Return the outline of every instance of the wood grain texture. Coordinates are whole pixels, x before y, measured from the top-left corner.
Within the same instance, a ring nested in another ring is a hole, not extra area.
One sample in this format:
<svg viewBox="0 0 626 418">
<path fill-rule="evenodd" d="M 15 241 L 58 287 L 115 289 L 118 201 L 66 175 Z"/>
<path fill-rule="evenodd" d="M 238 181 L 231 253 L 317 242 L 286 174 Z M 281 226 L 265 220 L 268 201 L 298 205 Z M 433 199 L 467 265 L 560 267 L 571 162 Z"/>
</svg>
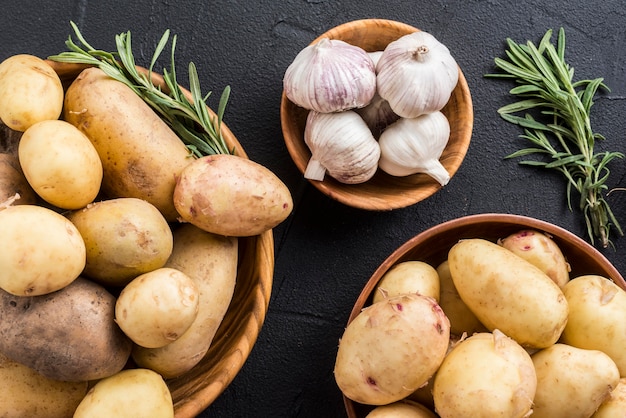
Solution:
<svg viewBox="0 0 626 418">
<path fill-rule="evenodd" d="M 236 287 L 230 306 L 205 357 L 193 369 L 179 377 L 166 380 L 173 397 L 176 418 L 191 418 L 196 416 L 208 407 L 229 385 L 243 366 L 253 348 L 265 319 L 269 304 L 272 289 L 274 269 L 274 248 L 273 231 L 269 230 L 257 236 L 239 238 L 239 257 Z M 48 61 L 60 77 L 66 87 L 85 67 L 84 65 L 64 64 Z M 234 149 L 236 154 L 247 159 L 247 155 L 234 135 L 226 125 L 222 124 L 222 134 L 230 149 Z M 153 74 L 154 83 L 165 88 L 162 77 L 157 74 Z M 183 91 L 191 101 L 191 93 L 183 87 Z M 211 116 L 216 116 L 212 110 L 208 109 Z"/>
<path fill-rule="evenodd" d="M 524 229 L 533 229 L 547 233 L 560 248 L 571 267 L 570 278 L 588 274 L 600 275 L 612 280 L 626 291 L 626 282 L 618 270 L 598 250 L 576 235 L 556 225 L 530 217 L 508 214 L 485 213 L 467 216 L 448 221 L 428 229 L 411 238 L 397 249 L 377 268 L 364 287 L 357 299 L 349 317 L 348 324 L 360 313 L 362 309 L 372 303 L 372 293 L 385 273 L 395 265 L 404 261 L 417 260 L 426 262 L 435 267 L 447 259 L 448 250 L 461 239 L 482 238 L 495 242 L 499 239 Z M 364 418 L 373 407 L 356 403 L 344 396 L 344 403 L 349 418 Z"/>
<path fill-rule="evenodd" d="M 382 211 L 406 207 L 425 199 L 441 189 L 440 184 L 428 175 L 420 173 L 405 177 L 393 177 L 379 170 L 372 179 L 364 183 L 354 185 L 341 183 L 327 175 L 323 181 L 310 180 L 310 183 L 323 193 L 338 201 L 350 206 L 367 210 Z M 474 115 L 470 90 L 462 71 L 459 67 L 459 80 L 447 104 L 442 110 L 450 122 L 450 138 L 440 160 L 452 178 L 463 162 L 471 141 Z M 409 25 L 395 21 L 380 19 L 365 19 L 345 23 L 326 32 L 311 42 L 315 43 L 324 38 L 339 39 L 360 47 L 370 52 L 383 50 L 387 44 L 402 36 L 420 30 Z M 303 173 L 312 154 L 304 141 L 304 130 L 308 111 L 290 101 L 283 92 L 281 102 L 280 115 L 284 140 L 289 153 L 299 170 Z"/>
</svg>

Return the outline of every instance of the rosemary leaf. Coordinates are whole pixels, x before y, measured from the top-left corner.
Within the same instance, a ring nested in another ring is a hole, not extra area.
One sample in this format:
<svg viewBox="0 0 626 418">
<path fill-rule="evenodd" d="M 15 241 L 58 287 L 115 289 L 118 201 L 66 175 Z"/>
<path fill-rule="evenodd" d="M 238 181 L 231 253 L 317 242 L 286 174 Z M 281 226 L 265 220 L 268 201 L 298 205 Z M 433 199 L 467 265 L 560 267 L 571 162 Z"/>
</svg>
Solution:
<svg viewBox="0 0 626 418">
<path fill-rule="evenodd" d="M 625 158 L 621 152 L 594 153 L 595 141 L 606 139 L 600 134 L 592 131 L 590 113 L 598 89 L 608 90 L 602 78 L 574 81 L 574 69 L 565 61 L 565 31 L 561 27 L 558 32 L 556 47 L 552 42 L 552 29 L 544 33 L 537 47 L 530 40 L 521 45 L 508 38 L 505 53 L 508 59 L 495 58 L 494 63 L 499 72 L 484 75 L 491 78 L 512 80 L 517 84 L 509 92 L 520 100 L 499 108 L 498 113 L 507 122 L 518 125 L 525 130 L 519 137 L 530 142 L 532 146 L 509 154 L 505 158 L 527 157 L 531 155 L 543 156 L 541 160 L 524 159 L 518 164 L 557 170 L 565 176 L 566 184 L 567 207 L 572 211 L 572 194 L 575 190 L 580 195 L 579 204 L 589 238 L 592 243 L 597 239 L 602 247 L 606 248 L 611 244 L 610 233 L 614 231 L 621 236 L 623 232 L 608 203 L 604 197 L 610 172 L 609 165 L 612 160 Z"/>
</svg>

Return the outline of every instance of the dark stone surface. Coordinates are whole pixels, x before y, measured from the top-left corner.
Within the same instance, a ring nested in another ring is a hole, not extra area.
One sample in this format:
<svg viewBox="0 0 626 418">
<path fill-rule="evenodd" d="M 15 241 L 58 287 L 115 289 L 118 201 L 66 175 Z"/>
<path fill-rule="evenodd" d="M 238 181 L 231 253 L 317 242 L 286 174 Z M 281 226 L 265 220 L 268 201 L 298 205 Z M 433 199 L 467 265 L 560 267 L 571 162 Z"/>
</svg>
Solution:
<svg viewBox="0 0 626 418">
<path fill-rule="evenodd" d="M 215 101 L 226 84 L 233 88 L 225 119 L 251 158 L 271 168 L 289 187 L 296 203 L 292 216 L 275 230 L 276 254 L 275 282 L 268 317 L 251 355 L 236 379 L 201 417 L 345 417 L 343 404 L 332 374 L 336 348 L 351 308 L 365 282 L 383 260 L 410 237 L 443 221 L 474 213 L 503 212 L 531 216 L 560 225 L 581 236 L 586 236 L 580 213 L 567 208 L 564 181 L 557 173 L 525 168 L 503 157 L 523 146 L 519 128 L 504 123 L 495 111 L 512 99 L 508 95 L 509 84 L 483 78 L 484 74 L 493 71 L 493 58 L 504 54 L 505 39 L 538 41 L 547 29 L 565 27 L 568 40 L 566 60 L 576 69 L 576 79 L 603 77 L 612 91 L 597 97 L 592 116 L 593 128 L 608 138 L 596 148 L 625 152 L 626 74 L 625 68 L 626 8 L 618 1 L 459 0 L 415 1 L 334 1 L 324 0 L 244 1 L 158 0 L 118 1 L 25 0 L 6 7 L 0 18 L 0 60 L 17 53 L 30 53 L 44 57 L 64 50 L 64 42 L 70 32 L 69 20 L 75 21 L 92 44 L 104 50 L 114 50 L 114 35 L 131 29 L 138 64 L 147 65 L 157 41 L 167 27 L 178 35 L 177 57 L 182 81 L 189 60 L 197 64 L 203 89 L 215 91 Z M 412 207 L 385 213 L 373 213 L 347 207 L 322 195 L 300 176 L 282 141 L 279 112 L 283 73 L 298 51 L 326 29 L 351 20 L 374 17 L 399 20 L 429 32 L 449 47 L 468 79 L 475 110 L 474 135 L 467 157 L 456 176 L 441 192 Z M 615 239 L 615 248 L 602 251 L 622 272 L 626 267 L 626 238 Z M 626 194 L 617 191 L 608 197 L 616 215 L 626 227 Z M 626 187 L 624 161 L 615 161 L 608 187 Z"/>
</svg>

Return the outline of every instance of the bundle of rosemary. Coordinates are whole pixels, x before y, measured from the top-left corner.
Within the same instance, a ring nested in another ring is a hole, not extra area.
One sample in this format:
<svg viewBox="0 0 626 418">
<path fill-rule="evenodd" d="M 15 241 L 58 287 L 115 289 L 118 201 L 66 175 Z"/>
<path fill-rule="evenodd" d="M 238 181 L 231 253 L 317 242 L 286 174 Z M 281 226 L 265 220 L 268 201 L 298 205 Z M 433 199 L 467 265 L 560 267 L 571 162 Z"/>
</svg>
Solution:
<svg viewBox="0 0 626 418">
<path fill-rule="evenodd" d="M 531 146 L 510 154 L 505 158 L 525 157 L 535 153 L 540 158 L 533 160 L 522 160 L 520 164 L 558 170 L 567 179 L 567 190 L 568 208 L 572 210 L 571 195 L 574 188 L 580 195 L 579 208 L 584 217 L 589 238 L 593 245 L 596 238 L 604 249 L 612 243 L 609 236 L 613 229 L 621 236 L 623 232 L 605 197 L 610 171 L 608 165 L 613 159 L 625 157 L 621 152 L 594 152 L 595 140 L 605 140 L 603 136 L 591 130 L 590 111 L 598 88 L 608 89 L 601 78 L 573 81 L 574 69 L 565 62 L 565 33 L 562 27 L 559 31 L 556 46 L 551 43 L 552 30 L 547 30 L 537 47 L 530 40 L 525 44 L 518 44 L 507 38 L 507 59 L 495 58 L 495 65 L 502 73 L 486 74 L 486 77 L 512 79 L 518 85 L 509 91 L 521 100 L 499 108 L 498 112 L 505 121 L 524 127 L 524 134 L 519 136 L 531 142 Z M 515 115 L 527 111 L 523 116 Z"/>
<path fill-rule="evenodd" d="M 165 30 L 154 52 L 147 74 L 138 71 L 133 54 L 130 31 L 115 36 L 117 52 L 107 52 L 95 49 L 85 39 L 74 22 L 69 22 L 82 47 L 75 43 L 70 36 L 65 43 L 69 50 L 47 58 L 58 62 L 84 64 L 98 67 L 109 76 L 127 85 L 149 105 L 170 127 L 181 139 L 192 153 L 197 156 L 232 153 L 222 136 L 221 125 L 224 112 L 230 93 L 230 86 L 226 87 L 221 96 L 215 118 L 210 116 L 207 109 L 207 100 L 212 92 L 202 96 L 197 70 L 193 62 L 189 62 L 189 78 L 191 101 L 185 96 L 177 81 L 174 55 L 176 44 L 176 36 L 172 36 L 170 68 L 163 71 L 163 78 L 167 86 L 167 92 L 154 84 L 151 77 L 155 64 L 169 40 L 170 30 Z"/>
</svg>

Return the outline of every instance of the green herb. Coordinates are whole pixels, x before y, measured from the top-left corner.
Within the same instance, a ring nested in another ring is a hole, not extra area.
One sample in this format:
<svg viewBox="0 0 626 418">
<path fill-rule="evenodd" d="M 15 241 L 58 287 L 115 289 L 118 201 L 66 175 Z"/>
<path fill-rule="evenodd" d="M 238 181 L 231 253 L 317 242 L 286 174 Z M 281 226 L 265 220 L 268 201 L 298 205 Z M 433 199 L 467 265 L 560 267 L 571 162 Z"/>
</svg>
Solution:
<svg viewBox="0 0 626 418">
<path fill-rule="evenodd" d="M 98 67 L 109 76 L 127 85 L 149 105 L 173 130 L 181 139 L 195 156 L 234 153 L 229 150 L 222 135 L 221 125 L 224 112 L 230 93 L 230 87 L 226 87 L 223 91 L 215 117 L 211 117 L 207 109 L 207 100 L 211 92 L 202 97 L 197 70 L 193 62 L 189 63 L 189 77 L 191 101 L 185 96 L 176 79 L 174 55 L 176 44 L 176 35 L 172 36 L 170 70 L 164 69 L 163 78 L 167 87 L 167 92 L 154 84 L 151 75 L 156 62 L 169 40 L 170 31 L 166 30 L 158 44 L 151 61 L 148 75 L 137 70 L 131 46 L 131 31 L 117 35 L 115 39 L 117 51 L 112 53 L 95 49 L 85 40 L 74 22 L 70 22 L 76 36 L 82 47 L 74 43 L 71 35 L 65 43 L 69 51 L 48 57 L 50 60 L 67 63 L 85 64 Z"/>
<path fill-rule="evenodd" d="M 509 92 L 521 98 L 517 102 L 501 107 L 498 111 L 503 119 L 524 128 L 524 134 L 519 136 L 530 141 L 532 146 L 510 154 L 505 158 L 524 157 L 534 154 L 544 157 L 538 160 L 523 160 L 520 164 L 554 169 L 562 173 L 567 181 L 568 208 L 572 211 L 571 194 L 574 188 L 580 195 L 579 207 L 584 216 L 587 230 L 591 243 L 597 237 L 604 249 L 610 244 L 609 233 L 614 228 L 620 236 L 624 234 L 604 197 L 610 172 L 608 166 L 613 159 L 625 157 L 621 152 L 594 152 L 595 140 L 604 140 L 603 136 L 591 130 L 590 112 L 595 94 L 600 87 L 609 90 L 601 78 L 589 80 L 573 81 L 574 69 L 565 62 L 565 35 L 562 27 L 559 32 L 556 47 L 551 43 L 552 30 L 548 30 L 536 47 L 530 40 L 525 44 L 518 44 L 507 38 L 508 49 L 506 54 L 510 60 L 495 58 L 495 65 L 505 73 L 487 74 L 486 77 L 513 79 L 518 85 Z M 527 113 L 522 117 L 513 114 L 529 110 L 538 111 L 538 120 Z"/>
</svg>

